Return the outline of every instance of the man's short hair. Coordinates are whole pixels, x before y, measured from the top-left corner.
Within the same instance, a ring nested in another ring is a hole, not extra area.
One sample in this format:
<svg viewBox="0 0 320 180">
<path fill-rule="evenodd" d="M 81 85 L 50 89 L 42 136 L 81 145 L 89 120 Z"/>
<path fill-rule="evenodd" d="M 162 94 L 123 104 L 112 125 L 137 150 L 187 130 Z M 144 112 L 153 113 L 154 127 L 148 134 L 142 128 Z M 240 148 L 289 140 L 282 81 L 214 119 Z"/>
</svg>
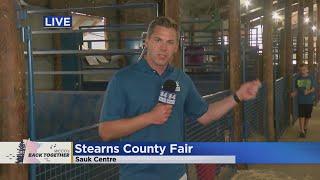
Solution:
<svg viewBox="0 0 320 180">
<path fill-rule="evenodd" d="M 307 65 L 303 63 L 299 65 L 299 69 L 300 68 L 306 67 L 307 69 Z"/>
<path fill-rule="evenodd" d="M 178 37 L 177 37 L 179 41 L 179 27 L 177 23 L 172 19 L 168 17 L 162 16 L 155 18 L 149 25 L 147 33 L 148 38 L 150 38 L 150 37 L 153 33 L 154 29 L 156 26 L 160 26 L 168 28 L 172 28 L 176 30 L 177 34 Z"/>
</svg>

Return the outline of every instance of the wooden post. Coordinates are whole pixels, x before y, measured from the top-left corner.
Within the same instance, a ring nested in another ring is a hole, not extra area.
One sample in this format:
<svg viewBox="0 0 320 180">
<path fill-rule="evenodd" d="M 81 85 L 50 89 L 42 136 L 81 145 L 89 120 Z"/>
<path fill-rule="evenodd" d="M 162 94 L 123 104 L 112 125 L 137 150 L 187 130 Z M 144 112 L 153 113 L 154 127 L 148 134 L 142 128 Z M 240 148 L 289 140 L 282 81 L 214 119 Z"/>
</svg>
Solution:
<svg viewBox="0 0 320 180">
<path fill-rule="evenodd" d="M 125 48 L 125 40 L 124 40 L 126 37 L 126 33 L 123 31 L 119 31 L 118 36 L 120 40 L 119 45 L 118 43 L 118 48 L 120 49 Z M 124 10 L 117 10 L 117 15 L 119 19 L 119 24 L 124 23 L 126 23 L 126 19 L 124 14 L 123 11 Z M 125 4 L 124 0 L 117 0 L 117 5 L 123 5 Z M 105 20 L 105 24 L 106 22 L 108 20 Z M 104 33 L 107 34 L 107 32 Z M 106 23 L 105 25 L 107 25 Z"/>
<path fill-rule="evenodd" d="M 133 15 L 135 11 L 131 11 L 128 9 L 118 9 L 116 12 L 117 15 L 119 19 L 118 24 L 129 24 L 131 20 L 130 17 L 135 17 Z M 135 34 L 139 36 L 141 36 L 143 32 L 140 32 L 140 34 L 135 33 L 137 32 L 123 31 L 119 31 L 116 36 L 118 37 L 119 41 L 119 42 L 117 45 L 119 49 L 125 49 L 126 47 L 126 43 L 127 43 L 125 39 Z M 120 60 L 119 59 L 118 64 L 120 67 L 124 67 L 129 65 L 134 62 L 131 61 L 128 59 L 126 60 Z M 115 35 L 116 32 L 110 32 L 106 31 L 104 32 L 106 40 L 108 39 L 108 36 L 111 36 Z M 124 5 L 127 3 L 131 3 L 124 0 L 117 0 L 117 5 Z M 112 46 L 112 42 L 106 41 L 105 40 L 106 45 L 106 49 Z M 110 24 L 110 19 L 106 17 L 105 20 L 105 26 L 107 27 L 108 24 Z M 138 61 L 138 60 L 139 59 L 135 60 Z"/>
<path fill-rule="evenodd" d="M 250 46 L 250 41 L 249 37 L 250 31 L 248 26 L 248 22 L 245 22 L 244 25 L 244 34 L 245 32 L 244 40 L 245 38 L 244 42 L 244 44 L 245 42 L 244 47 L 247 48 Z"/>
<path fill-rule="evenodd" d="M 264 72 L 263 73 L 263 79 L 266 83 L 267 89 L 267 105 L 268 123 L 269 135 L 268 140 L 271 141 L 275 141 L 274 115 L 274 83 L 273 62 L 272 52 L 273 28 L 273 21 L 272 17 L 273 5 L 273 0 L 265 0 L 263 1 L 264 5 L 264 9 L 263 28 L 263 68 Z"/>
<path fill-rule="evenodd" d="M 308 34 L 308 67 L 310 74 L 314 75 L 313 74 L 314 72 L 313 49 L 314 45 L 313 38 L 313 32 L 312 28 L 313 24 L 313 3 L 314 5 L 313 0 L 309 0 L 308 9 L 308 16 L 310 20 L 311 21 L 307 24 Z"/>
<path fill-rule="evenodd" d="M 230 60 L 229 58 L 230 66 L 230 87 L 232 91 L 236 91 L 240 86 L 241 76 L 241 66 L 240 61 L 241 63 L 240 48 L 240 1 L 238 0 L 229 0 L 230 7 L 229 14 L 229 48 Z M 234 109 L 234 141 L 239 142 L 243 141 L 242 140 L 241 131 L 242 130 L 241 107 L 237 105 Z"/>
<path fill-rule="evenodd" d="M 22 43 L 20 34 L 17 29 L 16 24 L 16 12 L 13 0 L 1 0 L 0 3 L 0 66 L 0 109 L 0 141 L 6 141 L 21 142 L 22 140 L 27 138 L 27 127 L 26 104 L 26 88 L 25 73 L 26 69 L 25 67 Z M 0 165 L 0 179 L 28 179 L 28 170 L 26 165 Z"/>
<path fill-rule="evenodd" d="M 249 48 L 250 46 L 250 21 L 249 16 L 247 16 L 248 9 L 246 7 L 246 16 L 244 16 L 244 29 L 245 37 L 244 44 L 245 42 L 244 46 L 246 50 L 248 46 Z"/>
<path fill-rule="evenodd" d="M 317 34 L 316 51 L 316 59 L 318 67 L 318 71 L 320 67 L 320 0 L 317 0 L 317 32 L 316 30 Z M 320 75 L 319 70 L 317 75 L 318 83 L 317 81 L 318 86 L 316 94 L 316 103 L 318 103 L 319 97 L 318 90 L 319 92 L 320 79 Z"/>
<path fill-rule="evenodd" d="M 165 16 L 169 17 L 176 21 L 180 26 L 181 23 L 181 17 L 180 12 L 181 4 L 181 0 L 165 0 Z M 180 46 L 178 50 L 178 51 L 174 56 L 172 62 L 171 62 L 174 67 L 178 68 L 182 68 L 181 53 Z M 180 37 L 179 38 L 180 40 Z"/>
<path fill-rule="evenodd" d="M 53 56 L 53 66 L 54 71 L 62 71 L 62 63 L 61 54 L 57 54 Z M 61 90 L 63 89 L 62 80 L 62 74 L 55 74 L 54 77 L 54 90 Z M 53 41 L 53 48 L 56 49 L 61 49 L 61 42 L 60 40 L 61 38 L 59 33 L 55 33 L 52 35 Z M 57 3 L 54 3 L 54 1 L 49 1 L 49 8 L 53 9 L 57 8 Z"/>
<path fill-rule="evenodd" d="M 299 3 L 298 12 L 298 27 L 297 32 L 298 30 L 297 41 L 297 59 L 297 63 L 296 70 L 298 73 L 298 68 L 301 63 L 303 63 L 303 59 L 304 41 L 304 7 L 304 0 L 299 0 L 298 3 Z"/>
<path fill-rule="evenodd" d="M 285 67 L 286 87 L 286 97 L 288 101 L 287 102 L 287 109 L 289 116 L 288 122 L 290 126 L 293 121 L 291 120 L 292 108 L 292 101 L 291 97 L 292 85 L 292 74 L 293 76 L 292 69 L 292 0 L 286 0 L 285 3 L 285 38 L 284 42 L 285 56 L 285 61 L 286 65 Z"/>
<path fill-rule="evenodd" d="M 241 75 L 241 69 L 240 42 L 240 0 L 229 0 L 230 9 L 229 12 L 229 52 L 230 60 L 229 58 L 230 68 L 230 87 L 233 92 L 234 92 L 240 87 Z M 236 142 L 240 142 L 243 140 L 242 137 L 242 116 L 243 118 L 242 109 L 242 105 L 234 107 L 234 141 Z M 247 165 L 245 164 L 238 164 L 236 169 L 248 169 Z"/>
<path fill-rule="evenodd" d="M 285 51 L 284 47 L 285 39 L 285 32 L 284 28 L 281 28 L 279 32 L 279 73 L 280 77 L 285 77 L 285 71 L 286 67 L 285 58 Z M 279 0 L 276 6 L 276 9 L 279 10 L 281 6 L 282 8 L 284 5 L 284 1 L 286 0 Z M 281 24 L 280 21 L 279 21 L 277 25 Z"/>
<path fill-rule="evenodd" d="M 62 71 L 62 65 L 61 54 L 57 54 L 53 56 L 54 59 L 53 63 L 54 67 L 54 71 Z M 60 74 L 55 74 L 54 77 L 54 90 L 61 90 L 63 89 L 62 84 L 62 75 Z M 53 35 L 53 45 L 54 49 L 61 49 L 60 43 L 60 34 L 56 33 L 54 34 Z"/>
<path fill-rule="evenodd" d="M 280 31 L 280 36 L 279 53 L 280 56 L 279 61 L 279 67 L 280 77 L 284 77 L 285 75 L 285 68 L 286 70 L 285 63 L 285 47 L 284 49 L 285 43 L 285 31 L 286 30 L 282 29 Z"/>
<path fill-rule="evenodd" d="M 188 33 L 190 34 L 189 41 L 191 42 L 189 42 L 191 46 L 194 46 L 195 45 L 194 41 L 195 43 L 195 38 L 193 37 L 197 34 L 193 31 L 195 30 L 196 30 L 196 25 L 194 24 L 191 25 L 191 31 L 193 32 Z M 213 42 L 215 42 L 215 39 L 213 39 Z"/>
</svg>

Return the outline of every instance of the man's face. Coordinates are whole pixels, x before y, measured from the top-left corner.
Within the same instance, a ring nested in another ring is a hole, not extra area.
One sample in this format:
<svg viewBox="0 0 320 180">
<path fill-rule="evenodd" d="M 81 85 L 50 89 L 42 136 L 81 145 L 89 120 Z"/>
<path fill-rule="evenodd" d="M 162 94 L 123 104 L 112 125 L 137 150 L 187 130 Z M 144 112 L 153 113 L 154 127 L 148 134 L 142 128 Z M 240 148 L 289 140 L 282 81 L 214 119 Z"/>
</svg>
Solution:
<svg viewBox="0 0 320 180">
<path fill-rule="evenodd" d="M 178 47 L 178 35 L 175 29 L 173 28 L 168 28 L 160 26 L 155 26 L 154 30 L 150 37 L 146 37 L 146 41 L 145 43 L 147 50 L 147 60 L 151 63 L 156 66 L 166 66 L 172 59 L 175 52 L 176 54 Z"/>
<path fill-rule="evenodd" d="M 307 67 L 303 66 L 304 67 L 301 67 L 300 66 L 299 71 L 302 76 L 306 76 L 308 72 L 308 71 Z"/>
</svg>

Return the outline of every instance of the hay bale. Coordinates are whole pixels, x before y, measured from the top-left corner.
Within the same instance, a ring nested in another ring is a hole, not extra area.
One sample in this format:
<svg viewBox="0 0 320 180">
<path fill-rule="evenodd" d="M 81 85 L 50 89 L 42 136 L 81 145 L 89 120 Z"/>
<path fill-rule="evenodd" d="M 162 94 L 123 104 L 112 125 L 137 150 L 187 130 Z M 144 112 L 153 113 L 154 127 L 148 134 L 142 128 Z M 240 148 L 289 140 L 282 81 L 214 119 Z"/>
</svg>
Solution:
<svg viewBox="0 0 320 180">
<path fill-rule="evenodd" d="M 249 180 L 247 179 L 254 180 L 298 180 L 295 178 L 291 177 L 288 175 L 282 172 L 269 170 L 238 170 L 237 172 L 231 180 Z"/>
</svg>

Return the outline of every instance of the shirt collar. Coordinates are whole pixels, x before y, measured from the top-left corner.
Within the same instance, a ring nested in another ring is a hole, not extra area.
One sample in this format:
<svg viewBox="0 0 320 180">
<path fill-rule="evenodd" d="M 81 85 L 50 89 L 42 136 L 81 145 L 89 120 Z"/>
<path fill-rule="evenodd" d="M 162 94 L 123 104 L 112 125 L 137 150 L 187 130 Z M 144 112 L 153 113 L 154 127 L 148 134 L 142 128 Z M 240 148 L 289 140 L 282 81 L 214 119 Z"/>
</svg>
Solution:
<svg viewBox="0 0 320 180">
<path fill-rule="evenodd" d="M 152 72 L 150 73 L 155 73 L 155 69 L 154 71 L 148 64 L 144 58 L 142 58 L 138 63 L 138 65 L 141 71 L 142 70 L 144 72 L 148 73 Z M 174 68 L 171 64 L 168 64 L 168 67 L 167 65 L 166 69 L 163 74 L 169 73 L 173 72 Z"/>
</svg>

